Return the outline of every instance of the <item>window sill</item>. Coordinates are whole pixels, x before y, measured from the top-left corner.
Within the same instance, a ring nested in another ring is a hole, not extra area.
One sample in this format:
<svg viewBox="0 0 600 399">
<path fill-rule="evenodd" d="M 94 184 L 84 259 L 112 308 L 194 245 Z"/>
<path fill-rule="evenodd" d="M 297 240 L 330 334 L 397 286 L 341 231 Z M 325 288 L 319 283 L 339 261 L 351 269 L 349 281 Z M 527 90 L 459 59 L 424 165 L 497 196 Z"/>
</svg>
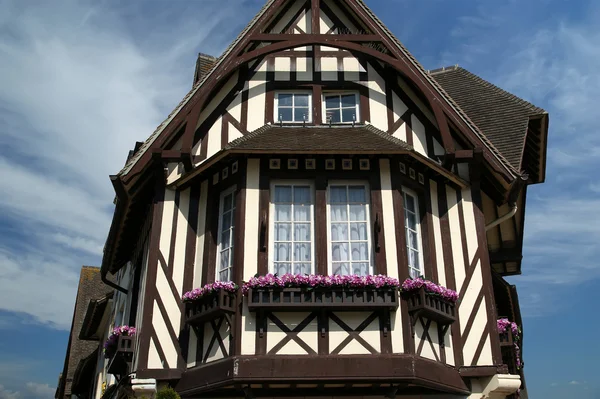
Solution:
<svg viewBox="0 0 600 399">
<path fill-rule="evenodd" d="M 185 322 L 191 326 L 199 326 L 208 321 L 213 320 L 222 316 L 235 313 L 236 293 L 235 293 L 222 290 L 217 293 L 203 297 L 197 300 L 185 303 Z"/>
<path fill-rule="evenodd" d="M 408 307 L 408 311 L 413 320 L 413 326 L 419 316 L 435 321 L 439 324 L 444 325 L 452 324 L 456 319 L 456 304 L 443 298 L 426 293 L 424 288 L 422 286 L 420 289 L 413 292 L 407 292 L 403 293 L 403 298 L 407 301 Z"/>
<path fill-rule="evenodd" d="M 338 311 L 396 310 L 399 304 L 398 295 L 398 290 L 393 288 L 376 289 L 370 288 L 365 289 L 361 288 L 352 289 L 346 288 L 313 289 L 305 287 L 301 288 L 282 288 L 248 289 L 248 306 L 250 311 L 311 311 L 319 309 Z"/>
</svg>

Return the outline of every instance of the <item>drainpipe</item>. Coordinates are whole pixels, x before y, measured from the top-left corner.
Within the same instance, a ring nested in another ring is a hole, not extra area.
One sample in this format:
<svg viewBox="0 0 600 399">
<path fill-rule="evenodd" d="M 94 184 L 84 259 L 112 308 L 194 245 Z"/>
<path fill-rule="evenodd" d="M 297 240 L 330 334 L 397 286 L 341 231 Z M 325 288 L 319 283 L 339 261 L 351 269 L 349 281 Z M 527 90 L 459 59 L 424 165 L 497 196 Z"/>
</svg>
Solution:
<svg viewBox="0 0 600 399">
<path fill-rule="evenodd" d="M 106 273 L 101 272 L 101 279 L 103 283 L 125 294 L 126 295 L 128 294 L 128 290 L 118 285 L 107 279 L 106 274 Z"/>
<path fill-rule="evenodd" d="M 518 207 L 516 201 L 521 190 L 525 185 L 528 179 L 528 173 L 523 172 L 521 176 L 515 180 L 509 192 L 508 199 L 511 209 L 504 215 L 486 225 L 485 229 L 487 233 L 487 231 L 511 218 L 517 213 Z"/>
</svg>

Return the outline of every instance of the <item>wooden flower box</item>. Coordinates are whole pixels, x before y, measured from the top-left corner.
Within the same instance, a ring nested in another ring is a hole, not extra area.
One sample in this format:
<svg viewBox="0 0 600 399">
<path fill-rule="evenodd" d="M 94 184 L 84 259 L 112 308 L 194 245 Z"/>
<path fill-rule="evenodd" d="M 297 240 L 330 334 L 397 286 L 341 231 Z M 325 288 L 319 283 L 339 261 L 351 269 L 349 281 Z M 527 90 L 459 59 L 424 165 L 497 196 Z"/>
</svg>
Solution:
<svg viewBox="0 0 600 399">
<path fill-rule="evenodd" d="M 437 296 L 428 294 L 422 286 L 420 289 L 412 292 L 407 292 L 403 293 L 403 296 L 407 302 L 408 306 L 408 311 L 414 321 L 418 317 L 423 317 L 435 321 L 439 324 L 445 325 L 452 324 L 456 319 L 456 304 Z"/>
<path fill-rule="evenodd" d="M 250 311 L 310 311 L 325 308 L 329 310 L 338 311 L 394 310 L 399 306 L 398 290 L 394 288 L 367 288 L 363 289 L 359 288 L 352 289 L 346 288 L 314 288 L 303 287 L 301 288 L 262 288 L 258 289 L 252 288 L 248 290 L 248 306 Z"/>
<path fill-rule="evenodd" d="M 130 365 L 133 359 L 135 338 L 134 336 L 119 336 L 115 350 L 114 348 L 114 353 L 110 359 L 108 367 L 108 371 L 110 374 L 122 376 L 127 374 L 129 371 Z"/>
<path fill-rule="evenodd" d="M 224 315 L 235 313 L 236 299 L 236 293 L 234 293 L 222 290 L 217 293 L 203 297 L 197 300 L 185 303 L 185 322 L 192 326 L 199 326 L 206 322 Z"/>
</svg>

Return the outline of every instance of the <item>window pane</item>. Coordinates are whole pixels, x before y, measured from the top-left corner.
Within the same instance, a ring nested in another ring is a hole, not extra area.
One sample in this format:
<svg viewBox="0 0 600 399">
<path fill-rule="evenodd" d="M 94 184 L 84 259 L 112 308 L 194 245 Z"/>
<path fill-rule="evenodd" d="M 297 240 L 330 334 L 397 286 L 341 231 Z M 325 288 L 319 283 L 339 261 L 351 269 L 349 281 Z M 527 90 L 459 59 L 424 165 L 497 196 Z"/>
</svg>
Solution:
<svg viewBox="0 0 600 399">
<path fill-rule="evenodd" d="M 230 280 L 229 275 L 229 269 L 218 272 L 220 273 L 219 274 L 219 280 L 222 281 L 228 281 Z"/>
<path fill-rule="evenodd" d="M 233 195 L 231 194 L 227 195 L 226 195 L 223 200 L 223 212 L 226 212 L 232 209 Z"/>
<path fill-rule="evenodd" d="M 304 262 L 311 261 L 311 244 L 295 244 L 294 247 L 294 261 L 299 262 Z"/>
<path fill-rule="evenodd" d="M 310 219 L 310 206 L 302 205 L 295 205 L 294 208 L 294 220 L 297 221 L 309 221 Z"/>
<path fill-rule="evenodd" d="M 369 270 L 368 263 L 353 263 L 352 266 L 352 274 L 360 275 L 361 276 L 365 276 L 369 274 Z"/>
<path fill-rule="evenodd" d="M 290 258 L 291 252 L 291 244 L 275 244 L 275 261 L 280 261 L 287 262 L 291 261 L 291 256 Z"/>
<path fill-rule="evenodd" d="M 229 248 L 230 244 L 230 230 L 226 230 L 221 233 L 221 248 Z"/>
<path fill-rule="evenodd" d="M 350 267 L 348 263 L 334 263 L 333 266 L 333 274 L 336 275 L 347 275 L 351 274 L 350 271 Z"/>
<path fill-rule="evenodd" d="M 293 104 L 293 94 L 279 93 L 278 96 L 278 102 L 279 106 L 290 106 L 290 108 Z"/>
<path fill-rule="evenodd" d="M 293 273 L 303 275 L 307 274 L 311 274 L 311 264 L 309 263 L 297 263 L 295 264 L 294 265 L 294 269 Z"/>
<path fill-rule="evenodd" d="M 351 240 L 355 241 L 366 240 L 367 240 L 367 224 L 365 223 L 352 223 L 350 224 L 351 234 Z"/>
<path fill-rule="evenodd" d="M 416 250 L 419 250 L 418 240 L 417 233 L 412 231 L 407 231 L 407 237 L 408 243 L 410 247 Z"/>
<path fill-rule="evenodd" d="M 220 253 L 220 266 L 219 270 L 223 270 L 228 268 L 230 264 L 229 261 L 229 250 L 225 250 Z"/>
<path fill-rule="evenodd" d="M 276 204 L 275 207 L 275 220 L 280 221 L 290 221 L 291 219 L 291 205 L 282 205 Z"/>
<path fill-rule="evenodd" d="M 295 224 L 294 235 L 294 241 L 311 241 L 311 229 L 310 231 L 311 226 L 310 223 L 297 223 L 299 224 Z"/>
<path fill-rule="evenodd" d="M 411 249 L 409 249 L 409 265 L 415 268 L 420 269 L 418 254 L 419 253 Z"/>
<path fill-rule="evenodd" d="M 417 225 L 416 215 L 415 215 L 411 213 L 406 213 L 407 227 L 411 229 L 416 231 Z"/>
<path fill-rule="evenodd" d="M 350 220 L 355 221 L 365 221 L 366 219 L 366 206 L 364 205 L 350 205 Z"/>
<path fill-rule="evenodd" d="M 295 94 L 295 106 L 298 107 L 308 107 L 309 103 L 309 95 L 307 94 Z"/>
<path fill-rule="evenodd" d="M 347 213 L 347 206 L 345 205 L 333 205 L 330 207 L 331 215 L 331 221 L 335 222 L 338 221 L 346 221 L 348 220 Z"/>
<path fill-rule="evenodd" d="M 231 226 L 232 212 L 227 212 L 222 215 L 222 231 L 224 231 L 228 230 Z"/>
<path fill-rule="evenodd" d="M 356 104 L 356 96 L 353 94 L 349 94 L 351 95 L 342 95 L 341 98 L 341 106 L 344 107 L 354 107 Z"/>
<path fill-rule="evenodd" d="M 365 187 L 363 186 L 349 186 L 348 193 L 349 191 L 349 201 L 352 202 L 366 203 Z"/>
<path fill-rule="evenodd" d="M 292 116 L 292 108 L 285 108 L 279 107 L 278 110 L 277 117 L 277 121 L 284 121 L 289 122 L 293 121 Z"/>
<path fill-rule="evenodd" d="M 347 223 L 332 223 L 331 226 L 331 240 L 334 241 L 343 241 L 348 240 L 348 227 Z"/>
<path fill-rule="evenodd" d="M 330 203 L 346 203 L 347 201 L 347 197 L 346 186 L 333 186 L 331 187 L 330 188 Z"/>
<path fill-rule="evenodd" d="M 328 124 L 331 119 L 331 123 L 339 123 L 341 122 L 340 117 L 340 110 L 327 110 L 326 113 L 326 121 Z"/>
<path fill-rule="evenodd" d="M 275 223 L 275 241 L 290 241 L 291 239 L 290 240 L 291 223 Z"/>
<path fill-rule="evenodd" d="M 342 109 L 342 118 L 341 122 L 351 122 L 356 121 L 358 120 L 358 116 L 356 114 L 356 110 L 357 109 L 353 108 Z"/>
<path fill-rule="evenodd" d="M 411 195 L 405 194 L 405 208 L 414 213 L 415 211 L 415 201 L 413 196 Z"/>
<path fill-rule="evenodd" d="M 294 113 L 295 118 L 294 121 L 299 122 L 305 121 L 309 121 L 310 119 L 308 109 L 307 107 L 299 107 L 301 108 L 296 107 Z"/>
<path fill-rule="evenodd" d="M 414 279 L 419 278 L 421 275 L 420 271 L 412 268 L 409 269 L 410 273 L 410 277 Z"/>
<path fill-rule="evenodd" d="M 275 196 L 274 201 L 278 203 L 284 202 L 289 203 L 293 202 L 292 201 L 292 188 L 289 186 L 276 186 L 275 189 Z"/>
<path fill-rule="evenodd" d="M 279 275 L 280 276 L 286 274 L 291 273 L 291 264 L 289 263 L 275 263 L 275 274 Z"/>
<path fill-rule="evenodd" d="M 345 261 L 349 260 L 348 248 L 348 244 L 344 243 L 333 243 L 332 246 L 332 261 Z"/>
<path fill-rule="evenodd" d="M 294 203 L 297 204 L 309 204 L 311 203 L 310 192 L 310 187 L 306 186 L 295 186 L 294 189 Z"/>
<path fill-rule="evenodd" d="M 326 96 L 325 99 L 326 109 L 337 108 L 341 107 L 340 106 L 340 100 L 339 96 L 335 95 L 337 96 Z"/>
<path fill-rule="evenodd" d="M 353 261 L 362 260 L 368 260 L 368 248 L 367 243 L 352 243 L 352 259 Z"/>
</svg>

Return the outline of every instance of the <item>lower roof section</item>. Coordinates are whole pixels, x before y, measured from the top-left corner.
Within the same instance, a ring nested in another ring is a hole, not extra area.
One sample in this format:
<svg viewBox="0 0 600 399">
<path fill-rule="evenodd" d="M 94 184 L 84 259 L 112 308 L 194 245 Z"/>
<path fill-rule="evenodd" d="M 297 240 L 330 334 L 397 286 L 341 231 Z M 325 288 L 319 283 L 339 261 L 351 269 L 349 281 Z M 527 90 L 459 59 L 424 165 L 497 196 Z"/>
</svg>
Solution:
<svg viewBox="0 0 600 399">
<path fill-rule="evenodd" d="M 464 395 L 471 392 L 456 368 L 412 355 L 353 355 L 343 356 L 334 356 L 236 356 L 187 370 L 182 376 L 175 389 L 184 397 L 191 397 L 210 392 L 211 396 L 232 386 L 244 387 L 251 389 L 258 384 L 262 386 L 268 385 L 273 387 L 291 384 L 298 388 L 312 384 L 323 389 L 334 384 L 361 386 L 369 388 L 385 386 L 400 388 L 420 389 L 433 392 Z"/>
</svg>

